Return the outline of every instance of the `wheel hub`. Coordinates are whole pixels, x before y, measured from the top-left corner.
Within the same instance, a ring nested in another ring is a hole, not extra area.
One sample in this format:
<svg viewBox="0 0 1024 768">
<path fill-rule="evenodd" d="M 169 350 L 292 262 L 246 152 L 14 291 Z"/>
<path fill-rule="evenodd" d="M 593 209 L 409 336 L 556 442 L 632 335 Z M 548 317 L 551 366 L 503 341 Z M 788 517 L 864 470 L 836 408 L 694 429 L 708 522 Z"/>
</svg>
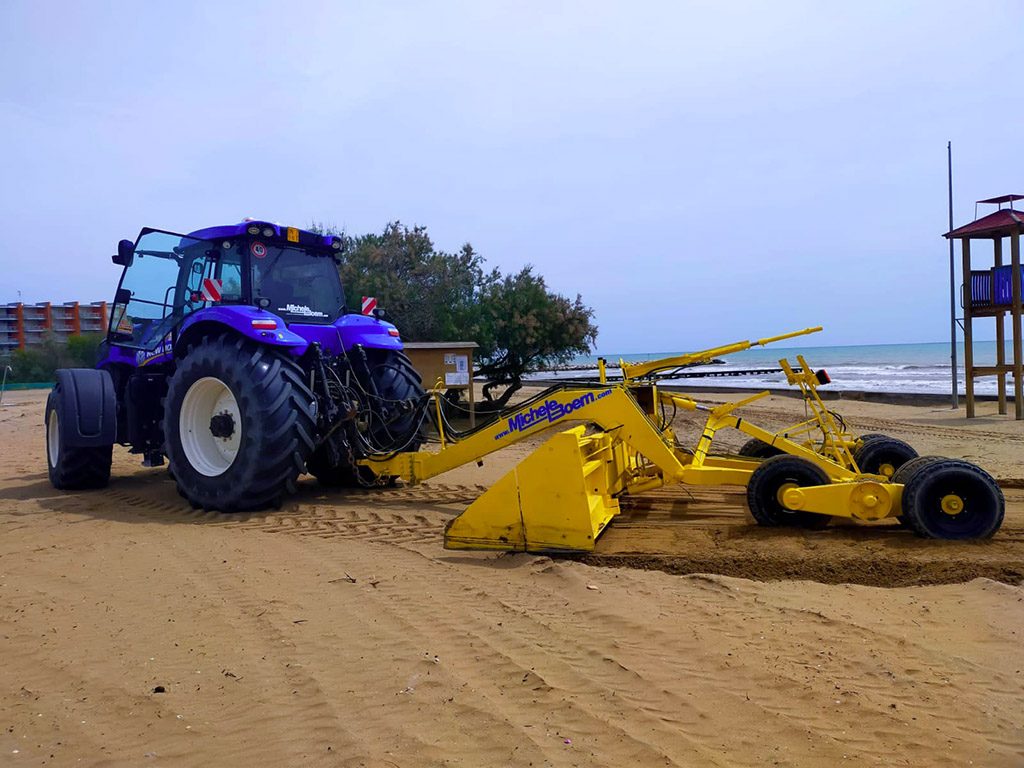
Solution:
<svg viewBox="0 0 1024 768">
<path fill-rule="evenodd" d="M 232 414 L 227 411 L 223 411 L 211 417 L 210 424 L 210 432 L 215 438 L 227 439 L 231 437 L 235 430 L 235 423 Z"/>
<path fill-rule="evenodd" d="M 788 505 L 786 502 L 786 492 L 790 490 L 799 488 L 798 484 L 794 482 L 786 482 L 779 487 L 776 494 L 777 501 L 783 508 L 788 510 L 797 508 L 794 506 Z"/>
<path fill-rule="evenodd" d="M 965 506 L 963 499 L 958 494 L 948 494 L 940 500 L 940 507 L 944 513 L 951 516 L 955 516 L 959 514 L 964 510 Z"/>
</svg>

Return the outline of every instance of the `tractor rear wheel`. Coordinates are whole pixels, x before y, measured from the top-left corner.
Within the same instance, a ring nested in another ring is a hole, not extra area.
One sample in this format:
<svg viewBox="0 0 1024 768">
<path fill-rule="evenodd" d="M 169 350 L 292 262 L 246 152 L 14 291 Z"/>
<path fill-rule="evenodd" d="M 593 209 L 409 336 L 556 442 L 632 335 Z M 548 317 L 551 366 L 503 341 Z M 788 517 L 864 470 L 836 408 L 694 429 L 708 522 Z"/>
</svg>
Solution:
<svg viewBox="0 0 1024 768">
<path fill-rule="evenodd" d="M 69 414 L 69 408 L 79 408 L 82 404 L 73 401 L 65 403 L 65 391 L 58 385 L 49 394 L 45 408 L 46 448 L 49 480 L 54 487 L 61 490 L 78 490 L 102 488 L 108 484 L 112 465 L 112 444 L 86 447 L 65 445 L 61 414 Z"/>
<path fill-rule="evenodd" d="M 1001 490 L 995 480 L 985 471 L 973 464 L 960 460 L 942 459 L 937 461 L 921 462 L 905 481 L 902 497 L 903 521 L 920 536 L 938 539 L 975 539 L 991 537 L 1001 526 L 1005 511 L 1005 501 Z"/>
<path fill-rule="evenodd" d="M 907 443 L 901 440 L 880 434 L 870 434 L 862 437 L 859 445 L 854 451 L 853 457 L 861 473 L 881 475 L 890 478 L 907 462 L 918 457 L 917 451 Z"/>
<path fill-rule="evenodd" d="M 380 452 L 416 452 L 423 443 L 421 428 L 423 412 L 421 406 L 425 393 L 419 376 L 408 357 L 403 352 L 387 350 L 366 350 L 369 380 L 362 382 L 370 408 L 370 417 L 365 431 L 362 436 L 366 445 L 360 447 L 360 453 L 366 453 L 367 447 Z M 305 470 L 317 478 L 318 482 L 326 487 L 365 486 L 393 483 L 394 478 L 376 476 L 368 466 L 354 466 L 344 455 L 340 464 L 331 466 L 326 447 L 321 445 L 310 457 Z"/>
<path fill-rule="evenodd" d="M 737 455 L 751 458 L 766 459 L 773 456 L 782 455 L 784 452 L 757 438 L 752 438 L 742 445 L 737 452 Z"/>
<path fill-rule="evenodd" d="M 758 525 L 769 527 L 781 527 L 786 526 L 819 529 L 826 527 L 831 520 L 830 516 L 811 512 L 787 509 L 781 501 L 785 491 L 792 487 L 802 487 L 828 485 L 831 479 L 821 468 L 802 458 L 786 455 L 767 458 L 752 474 L 747 484 L 747 505 Z"/>
<path fill-rule="evenodd" d="M 297 475 L 302 471 L 313 447 L 315 405 L 300 366 L 275 350 L 244 340 L 226 336 L 204 339 L 189 349 L 170 380 L 165 401 L 163 426 L 170 469 L 180 494 L 197 508 L 227 512 L 249 510 L 279 505 L 285 495 L 294 492 Z"/>
</svg>

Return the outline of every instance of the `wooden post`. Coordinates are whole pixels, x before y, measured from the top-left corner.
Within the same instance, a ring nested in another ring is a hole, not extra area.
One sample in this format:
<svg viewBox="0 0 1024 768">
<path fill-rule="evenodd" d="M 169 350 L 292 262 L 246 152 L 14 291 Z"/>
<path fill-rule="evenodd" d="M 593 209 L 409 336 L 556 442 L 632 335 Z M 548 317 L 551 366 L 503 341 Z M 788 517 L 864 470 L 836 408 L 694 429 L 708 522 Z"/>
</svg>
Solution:
<svg viewBox="0 0 1024 768">
<path fill-rule="evenodd" d="M 1022 363 L 1022 336 L 1021 315 L 1022 307 L 1021 284 L 1020 234 L 1019 230 L 1010 235 L 1011 253 L 1012 313 L 1014 363 L 1014 382 L 1015 416 L 1016 420 L 1024 420 L 1024 381 L 1022 377 L 1024 370 Z"/>
<path fill-rule="evenodd" d="M 964 292 L 964 356 L 966 407 L 966 417 L 970 419 L 975 417 L 973 371 L 972 306 L 970 241 L 965 237 L 961 239 L 962 249 L 962 265 Z"/>
<path fill-rule="evenodd" d="M 996 326 L 996 365 L 999 372 L 997 376 L 998 408 L 998 414 L 1007 414 L 1006 394 L 1005 349 L 1005 312 L 998 310 L 995 316 Z M 1002 252 L 1002 237 L 997 237 L 993 239 L 994 247 L 994 265 L 997 269 L 1003 265 Z M 993 278 L 993 299 L 995 292 L 995 283 Z"/>
</svg>

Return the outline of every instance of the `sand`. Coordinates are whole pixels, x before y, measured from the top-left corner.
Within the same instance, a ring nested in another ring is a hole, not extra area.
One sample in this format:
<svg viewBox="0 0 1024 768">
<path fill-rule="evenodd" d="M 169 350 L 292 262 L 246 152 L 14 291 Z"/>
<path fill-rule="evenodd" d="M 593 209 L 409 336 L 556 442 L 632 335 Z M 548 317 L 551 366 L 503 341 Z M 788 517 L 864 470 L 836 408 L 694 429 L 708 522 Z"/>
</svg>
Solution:
<svg viewBox="0 0 1024 768">
<path fill-rule="evenodd" d="M 1024 430 L 1010 419 L 988 415 L 971 423 L 945 409 L 844 402 L 839 407 L 861 431 L 884 431 L 909 440 L 923 452 L 977 459 L 1004 482 L 1009 503 L 1006 525 L 990 543 L 925 542 L 889 525 L 834 527 L 822 532 L 766 531 L 752 526 L 735 491 L 669 489 L 632 501 L 589 558 L 553 560 L 545 557 L 446 552 L 441 546 L 441 527 L 530 449 L 524 445 L 416 488 L 327 494 L 307 478 L 298 496 L 279 511 L 230 516 L 192 512 L 161 469 L 144 469 L 123 449 L 115 450 L 114 480 L 106 491 L 58 493 L 46 481 L 40 393 L 12 393 L 0 416 L 0 765 L 335 766 L 764 766 L 1015 766 L 1024 764 L 1024 588 L 1024 494 L 1019 456 Z M 749 410 L 770 426 L 795 420 L 801 404 L 775 396 Z"/>
</svg>

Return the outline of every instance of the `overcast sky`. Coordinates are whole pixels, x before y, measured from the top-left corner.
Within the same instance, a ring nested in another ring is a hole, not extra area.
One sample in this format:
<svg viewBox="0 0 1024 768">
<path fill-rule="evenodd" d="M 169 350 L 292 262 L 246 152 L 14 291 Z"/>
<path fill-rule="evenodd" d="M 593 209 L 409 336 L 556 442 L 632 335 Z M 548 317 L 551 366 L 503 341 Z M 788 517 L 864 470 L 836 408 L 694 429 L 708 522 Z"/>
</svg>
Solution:
<svg viewBox="0 0 1024 768">
<path fill-rule="evenodd" d="M 1024 51 L 1024 10 L 1019 2 L 695 3 L 514 2 L 49 3 L 2 0 L 0 7 L 0 204 L 5 224 L 0 246 L 0 302 L 110 298 L 119 272 L 108 260 L 118 240 L 147 225 L 181 232 L 252 216 L 303 226 L 321 220 L 355 233 L 378 231 L 390 220 L 427 225 L 437 247 L 454 250 L 467 240 L 493 264 L 509 271 L 532 262 L 558 292 L 581 295 L 595 310 L 602 353 L 681 350 L 822 323 L 818 344 L 932 341 L 949 337 L 945 141 L 953 140 L 957 225 L 974 217 L 974 199 L 1024 190 L 1024 113 L 1019 73 Z M 990 264 L 991 248 L 977 247 L 976 264 Z M 979 336 L 992 338 L 991 321 L 980 321 Z"/>
</svg>

